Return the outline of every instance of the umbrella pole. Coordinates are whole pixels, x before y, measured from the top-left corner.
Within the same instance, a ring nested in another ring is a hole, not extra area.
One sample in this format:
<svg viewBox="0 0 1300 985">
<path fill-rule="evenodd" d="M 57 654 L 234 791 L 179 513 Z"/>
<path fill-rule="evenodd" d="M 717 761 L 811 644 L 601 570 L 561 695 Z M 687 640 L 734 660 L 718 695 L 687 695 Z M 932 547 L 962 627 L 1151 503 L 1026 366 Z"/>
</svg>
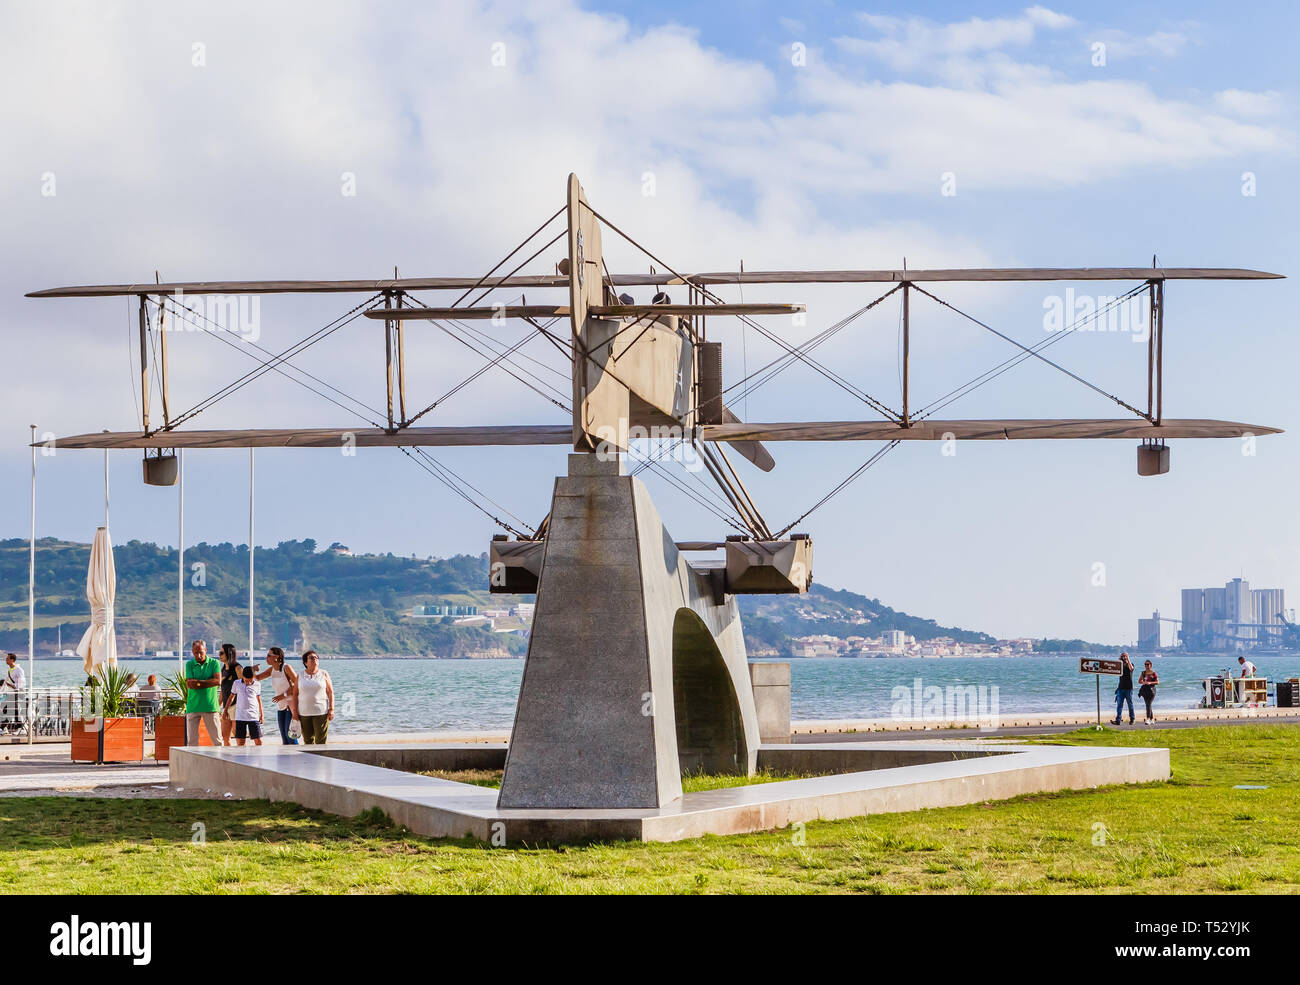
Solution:
<svg viewBox="0 0 1300 985">
<path fill-rule="evenodd" d="M 184 666 L 184 590 L 185 576 L 184 553 L 184 505 L 183 474 L 183 449 L 178 449 L 178 581 L 178 643 L 176 652 L 179 666 L 183 672 Z"/>
<path fill-rule="evenodd" d="M 106 544 L 110 542 L 109 523 L 110 510 L 109 505 L 110 499 L 109 492 L 110 488 L 109 473 L 109 451 L 105 447 L 104 456 L 104 507 L 105 511 L 104 526 Z M 103 731 L 101 723 L 100 740 L 100 758 L 98 762 L 102 763 L 103 739 Z M 111 665 L 116 666 L 116 656 L 114 655 L 111 660 Z M 104 663 L 109 665 L 110 661 L 106 653 Z M 111 557 L 111 547 L 107 548 Z M 104 639 L 107 641 L 107 631 Z"/>
<path fill-rule="evenodd" d="M 250 446 L 249 451 L 249 603 L 248 607 L 249 651 L 248 659 L 251 665 L 254 657 L 254 449 Z"/>
<path fill-rule="evenodd" d="M 34 744 L 34 732 L 32 697 L 34 693 L 34 637 L 35 633 L 34 616 L 36 487 L 36 425 L 31 425 L 31 472 L 30 517 L 29 580 L 29 664 L 27 685 L 28 695 L 28 744 Z"/>
</svg>

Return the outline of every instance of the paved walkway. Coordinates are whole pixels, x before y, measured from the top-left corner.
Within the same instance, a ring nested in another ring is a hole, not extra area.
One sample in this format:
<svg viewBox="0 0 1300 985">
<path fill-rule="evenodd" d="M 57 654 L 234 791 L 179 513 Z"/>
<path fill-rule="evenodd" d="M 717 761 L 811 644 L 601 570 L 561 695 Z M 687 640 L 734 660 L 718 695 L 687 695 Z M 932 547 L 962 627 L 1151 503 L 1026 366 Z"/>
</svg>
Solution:
<svg viewBox="0 0 1300 985">
<path fill-rule="evenodd" d="M 923 731 L 926 739 L 974 740 L 1000 738 L 1021 738 L 1070 732 L 1095 723 L 1095 716 L 1086 723 L 1079 723 L 1002 727 L 989 730 L 966 728 L 933 728 Z M 793 743 L 898 741 L 901 730 L 855 730 L 847 732 L 797 733 L 791 736 Z M 1155 731 L 1201 727 L 1208 725 L 1230 727 L 1259 723 L 1260 719 L 1250 718 L 1211 721 L 1178 719 L 1157 720 L 1153 726 L 1145 726 L 1140 719 L 1132 726 L 1126 723 L 1118 728 L 1126 730 Z M 1300 724 L 1300 714 L 1287 717 L 1270 716 L 1266 721 L 1279 724 Z M 908 737 L 918 737 L 914 730 L 908 730 Z M 1107 721 L 1107 728 L 1116 728 Z"/>
<path fill-rule="evenodd" d="M 168 789 L 168 769 L 166 764 L 115 764 L 96 765 L 70 763 L 67 746 L 60 748 L 47 745 L 37 745 L 33 747 L 11 747 L 0 750 L 0 796 L 23 796 L 68 794 L 106 796 L 157 796 Z"/>
<path fill-rule="evenodd" d="M 969 735 L 979 730 L 979 720 L 885 718 L 864 719 L 810 720 L 792 722 L 793 735 L 838 735 L 855 732 L 880 732 L 956 730 Z M 1156 708 L 1156 719 L 1163 725 L 1178 723 L 1184 726 L 1269 721 L 1300 722 L 1300 708 L 1164 709 Z M 1008 713 L 996 715 L 996 731 L 1029 730 L 1044 731 L 1056 727 L 1078 727 L 1097 723 L 1096 707 L 1084 711 L 1041 713 Z M 1113 702 L 1110 707 L 1102 706 L 1102 721 L 1107 721 L 1113 713 Z"/>
<path fill-rule="evenodd" d="M 153 741 L 146 740 L 144 763 L 106 764 L 70 763 L 68 742 L 0 745 L 0 797 L 11 796 L 187 797 L 223 797 L 224 791 L 200 789 L 186 790 L 170 786 L 169 765 L 153 763 Z M 331 735 L 331 745 L 414 743 L 445 743 L 449 744 L 505 742 L 509 732 L 479 732 L 446 731 L 429 733 L 411 733 Z M 279 746 L 278 737 L 268 745 Z"/>
</svg>

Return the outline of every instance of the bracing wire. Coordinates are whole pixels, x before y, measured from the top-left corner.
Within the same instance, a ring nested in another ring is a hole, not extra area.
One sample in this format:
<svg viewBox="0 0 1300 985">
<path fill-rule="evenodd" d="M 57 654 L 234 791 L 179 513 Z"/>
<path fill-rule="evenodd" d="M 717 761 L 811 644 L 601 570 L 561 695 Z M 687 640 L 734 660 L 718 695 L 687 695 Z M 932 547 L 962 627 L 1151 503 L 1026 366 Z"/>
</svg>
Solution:
<svg viewBox="0 0 1300 985">
<path fill-rule="evenodd" d="M 517 536 L 528 536 L 490 511 L 466 492 L 463 486 L 478 494 L 487 502 L 531 531 L 531 526 L 500 504 L 492 500 L 448 466 L 422 448 L 415 447 L 413 451 L 404 446 L 398 446 L 400 451 L 449 489 L 499 526 Z M 377 428 L 383 427 L 375 418 L 381 418 L 385 415 L 376 408 L 290 363 L 285 359 L 278 364 L 269 365 L 268 369 L 294 382 L 346 412 L 358 417 Z M 234 335 L 246 344 L 265 353 L 270 351 L 201 315 L 222 332 L 205 332 L 224 344 L 256 359 L 248 350 L 223 337 L 221 333 Z M 286 368 L 307 377 L 373 415 L 370 419 L 353 407 L 349 407 L 286 371 Z"/>
<path fill-rule="evenodd" d="M 922 408 L 916 421 L 920 421 L 994 379 L 1033 356 L 1035 352 L 1025 351 L 1012 356 L 966 383 Z M 777 533 L 778 537 L 787 532 L 825 504 L 878 462 L 901 442 L 894 440 L 874 453 L 871 457 L 797 519 Z M 1139 285 L 1096 310 L 1091 316 L 1074 322 L 1030 348 L 1039 351 L 1078 331 L 1081 327 L 1102 316 L 1111 308 L 1124 302 L 1144 290 L 1146 285 Z"/>
<path fill-rule="evenodd" d="M 1009 357 L 978 376 L 921 408 L 914 419 L 918 421 L 927 418 L 955 401 L 972 392 L 1030 358 L 1031 354 L 1022 352 Z M 1139 285 L 1098 309 L 1089 317 L 1073 322 L 1030 347 L 1040 352 L 1076 332 L 1084 326 L 1106 314 L 1110 309 L 1132 298 L 1146 289 L 1145 285 Z"/>
<path fill-rule="evenodd" d="M 268 360 L 259 362 L 258 367 L 200 401 L 174 419 L 172 423 L 174 427 L 192 418 L 273 369 L 279 364 L 299 354 L 345 326 L 360 316 L 364 310 L 379 298 L 381 294 L 375 294 L 368 299 Z"/>
<path fill-rule="evenodd" d="M 984 322 L 920 287 L 913 284 L 913 288 L 922 294 L 1019 348 L 1028 356 L 1034 357 L 1099 394 L 1106 397 L 1141 418 L 1146 419 L 1146 414 L 1121 399 L 1057 363 L 1043 356 L 1036 350 L 1001 332 Z"/>
</svg>

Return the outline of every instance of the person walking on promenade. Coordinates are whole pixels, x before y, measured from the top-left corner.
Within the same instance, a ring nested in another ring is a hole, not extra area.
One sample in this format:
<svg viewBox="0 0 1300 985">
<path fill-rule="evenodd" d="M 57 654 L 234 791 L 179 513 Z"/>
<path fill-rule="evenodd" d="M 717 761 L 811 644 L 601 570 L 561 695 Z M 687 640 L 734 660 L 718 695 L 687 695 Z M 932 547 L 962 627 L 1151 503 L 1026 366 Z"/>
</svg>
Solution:
<svg viewBox="0 0 1300 985">
<path fill-rule="evenodd" d="M 16 692 L 22 692 L 26 687 L 25 675 L 15 653 L 9 652 L 6 656 L 6 670 L 3 685 L 4 689 L 11 689 Z"/>
<path fill-rule="evenodd" d="M 320 667 L 318 654 L 313 650 L 308 650 L 302 655 L 303 671 L 297 678 L 296 694 L 293 699 L 305 744 L 325 744 L 329 725 L 334 716 L 334 695 L 330 675 Z"/>
<path fill-rule="evenodd" d="M 1129 718 L 1129 724 L 1135 724 L 1135 715 L 1132 697 L 1133 689 L 1133 674 L 1134 666 L 1126 652 L 1122 652 L 1120 657 L 1123 668 L 1116 691 L 1116 713 L 1112 725 L 1122 725 L 1122 707 L 1127 702 Z"/>
<path fill-rule="evenodd" d="M 14 721 L 21 722 L 24 717 L 22 709 L 22 695 L 26 688 L 26 679 L 22 668 L 15 653 L 10 652 L 6 656 L 6 670 L 2 685 L 4 696 L 13 691 Z M 2 695 L 0 698 L 0 709 L 4 703 Z"/>
<path fill-rule="evenodd" d="M 234 727 L 234 705 L 229 701 L 233 685 L 239 677 L 242 668 L 237 661 L 237 652 L 234 644 L 222 643 L 220 653 L 220 660 L 222 665 L 220 689 L 221 725 L 222 746 L 232 746 L 231 740 Z"/>
<path fill-rule="evenodd" d="M 298 744 L 298 740 L 289 734 L 291 725 L 296 716 L 293 707 L 293 698 L 296 693 L 298 674 L 287 664 L 282 647 L 270 647 L 267 654 L 269 669 L 262 676 L 269 673 L 273 689 L 273 702 L 276 709 L 277 722 L 283 745 Z"/>
<path fill-rule="evenodd" d="M 1153 670 L 1152 660 L 1146 660 L 1142 671 L 1139 677 L 1139 695 L 1145 702 L 1146 711 L 1145 724 L 1150 725 L 1155 723 L 1152 707 L 1155 695 L 1155 689 L 1159 682 L 1158 674 Z"/>
<path fill-rule="evenodd" d="M 205 729 L 212 745 L 216 746 L 221 744 L 217 718 L 220 679 L 221 673 L 218 661 L 207 656 L 206 642 L 197 639 L 191 646 L 192 658 L 186 662 L 184 673 L 187 687 L 186 704 L 186 745 L 198 746 L 200 722 Z"/>
<path fill-rule="evenodd" d="M 232 684 L 230 701 L 234 706 L 235 730 L 234 734 L 236 745 L 243 747 L 247 738 L 252 738 L 256 746 L 262 746 L 262 729 L 263 709 L 261 697 L 261 685 L 256 681 L 253 666 L 242 668 L 241 678 Z"/>
</svg>

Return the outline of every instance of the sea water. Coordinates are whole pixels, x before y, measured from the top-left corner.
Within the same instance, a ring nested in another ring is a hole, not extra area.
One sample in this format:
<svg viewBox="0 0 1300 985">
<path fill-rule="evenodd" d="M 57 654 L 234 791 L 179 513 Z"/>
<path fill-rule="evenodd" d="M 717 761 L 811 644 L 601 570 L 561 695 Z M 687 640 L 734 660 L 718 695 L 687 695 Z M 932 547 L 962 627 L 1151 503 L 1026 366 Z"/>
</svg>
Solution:
<svg viewBox="0 0 1300 985">
<path fill-rule="evenodd" d="M 989 658 L 805 658 L 791 660 L 793 719 L 888 718 L 897 701 L 896 688 L 949 686 L 996 688 L 999 714 L 1063 711 L 1084 712 L 1096 709 L 1095 675 L 1079 673 L 1077 655 Z M 475 729 L 505 730 L 511 726 L 524 664 L 522 659 L 484 660 L 438 660 L 415 658 L 332 658 L 326 653 L 321 666 L 330 673 L 337 698 L 333 731 L 357 733 Z M 1201 679 L 1228 667 L 1239 673 L 1234 655 L 1202 657 L 1162 656 L 1153 660 L 1161 680 L 1156 699 L 1156 712 L 1190 708 L 1202 698 Z M 36 659 L 36 686 L 77 685 L 85 680 L 78 660 Z M 1273 680 L 1300 676 L 1300 655 L 1268 656 L 1252 656 L 1260 675 Z M 118 664 L 142 675 L 172 673 L 179 666 L 175 659 L 121 657 Z M 1116 677 L 1101 677 L 1103 713 L 1113 714 Z M 270 681 L 264 682 L 263 699 L 268 722 L 273 722 Z M 1139 654 L 1135 663 L 1140 672 L 1144 658 Z"/>
</svg>

